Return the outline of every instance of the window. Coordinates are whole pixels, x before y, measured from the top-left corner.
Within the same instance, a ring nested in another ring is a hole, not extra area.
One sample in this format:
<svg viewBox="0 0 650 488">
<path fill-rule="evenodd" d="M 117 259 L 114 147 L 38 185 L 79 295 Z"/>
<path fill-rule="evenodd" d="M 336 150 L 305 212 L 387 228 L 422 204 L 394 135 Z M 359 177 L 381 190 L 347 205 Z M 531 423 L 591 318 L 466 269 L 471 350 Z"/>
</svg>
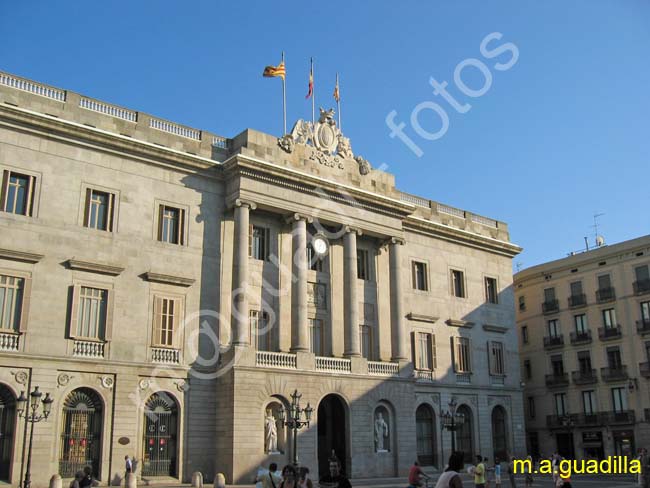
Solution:
<svg viewBox="0 0 650 488">
<path fill-rule="evenodd" d="M 623 412 L 627 410 L 627 397 L 626 392 L 624 387 L 620 387 L 611 389 L 612 395 L 612 405 L 614 412 L 618 413 Z"/>
<path fill-rule="evenodd" d="M 16 332 L 20 331 L 20 326 L 22 313 L 24 282 L 26 281 L 22 278 L 4 275 L 0 275 L 0 330 L 5 332 L 9 331 Z"/>
<path fill-rule="evenodd" d="M 518 297 L 518 302 L 520 312 L 521 311 L 525 311 L 526 309 L 525 298 L 526 297 L 522 295 Z"/>
<path fill-rule="evenodd" d="M 650 341 L 646 341 L 645 344 L 645 357 L 647 361 L 650 361 Z"/>
<path fill-rule="evenodd" d="M 464 298 L 465 296 L 464 272 L 457 270 L 451 270 L 451 277 L 452 295 L 456 297 Z"/>
<path fill-rule="evenodd" d="M 551 365 L 552 371 L 553 376 L 557 377 L 558 376 L 563 376 L 564 374 L 563 360 L 562 355 L 554 355 L 550 357 L 551 361 Z"/>
<path fill-rule="evenodd" d="M 525 378 L 527 379 L 531 379 L 532 377 L 532 371 L 531 364 L 530 360 L 526 359 L 528 360 L 524 360 L 524 366 Z"/>
<path fill-rule="evenodd" d="M 454 368 L 456 373 L 471 373 L 471 358 L 470 339 L 466 337 L 452 337 L 453 344 Z"/>
<path fill-rule="evenodd" d="M 605 328 L 616 328 L 617 326 L 616 313 L 614 307 L 609 309 L 602 310 L 603 322 Z"/>
<path fill-rule="evenodd" d="M 497 281 L 495 278 L 485 277 L 485 285 L 486 301 L 487 303 L 496 304 L 498 303 L 497 285 Z"/>
<path fill-rule="evenodd" d="M 582 282 L 580 281 L 575 281 L 577 282 L 572 282 L 570 285 L 571 296 L 573 297 L 577 297 L 583 294 Z"/>
<path fill-rule="evenodd" d="M 521 329 L 522 342 L 526 345 L 529 341 L 528 331 L 528 327 L 526 326 L 522 326 Z"/>
<path fill-rule="evenodd" d="M 490 341 L 489 344 L 489 369 L 491 375 L 505 375 L 505 361 L 504 346 L 502 342 Z"/>
<path fill-rule="evenodd" d="M 641 315 L 642 321 L 646 322 L 650 321 L 650 301 L 648 302 L 643 302 L 640 304 L 641 310 Z"/>
<path fill-rule="evenodd" d="M 536 415 L 535 410 L 535 406 L 534 397 L 528 397 L 528 414 L 530 419 L 534 419 Z"/>
<path fill-rule="evenodd" d="M 158 238 L 159 241 L 179 245 L 185 245 L 185 237 L 184 233 L 185 219 L 185 210 L 175 207 L 161 204 L 159 207 L 159 215 Z"/>
<path fill-rule="evenodd" d="M 360 340 L 361 352 L 361 356 L 369 360 L 373 360 L 373 346 L 372 327 L 368 325 L 360 325 L 359 328 Z"/>
<path fill-rule="evenodd" d="M 249 256 L 256 260 L 267 261 L 269 256 L 269 245 L 270 241 L 269 236 L 269 229 L 261 226 L 252 225 L 249 234 Z"/>
<path fill-rule="evenodd" d="M 323 261 L 314 250 L 312 245 L 310 242 L 307 246 L 307 260 L 309 269 L 313 271 L 322 272 L 323 270 Z"/>
<path fill-rule="evenodd" d="M 427 267 L 426 263 L 413 261 L 412 268 L 413 288 L 417 290 L 426 291 L 428 290 Z"/>
<path fill-rule="evenodd" d="M 81 286 L 79 296 L 79 304 L 76 327 L 76 337 L 90 339 L 100 340 L 104 339 L 104 335 L 106 323 L 107 301 L 107 290 Z"/>
<path fill-rule="evenodd" d="M 115 195 L 110 193 L 89 188 L 86 189 L 86 199 L 84 217 L 84 226 L 90 228 L 111 232 L 113 231 L 113 219 L 115 203 Z"/>
<path fill-rule="evenodd" d="M 269 326 L 269 317 L 266 311 L 251 310 L 249 313 L 251 332 L 251 338 L 256 350 L 263 351 L 272 351 L 272 335 Z"/>
<path fill-rule="evenodd" d="M 3 179 L 1 192 L 2 202 L 2 210 L 6 212 L 11 213 L 28 216 L 32 216 L 33 212 L 35 181 L 35 177 L 30 175 L 21 174 L 13 171 L 5 170 L 3 173 Z"/>
<path fill-rule="evenodd" d="M 154 316 L 152 345 L 164 347 L 174 347 L 177 343 L 176 337 L 182 319 L 181 314 L 182 300 L 178 298 L 154 296 Z"/>
<path fill-rule="evenodd" d="M 415 368 L 419 370 L 433 370 L 436 368 L 437 364 L 435 344 L 435 337 L 433 334 L 420 332 L 413 332 L 413 357 Z"/>
<path fill-rule="evenodd" d="M 566 403 L 566 394 L 564 393 L 554 394 L 555 401 L 555 405 L 556 415 L 561 416 L 563 416 L 567 414 Z"/>
<path fill-rule="evenodd" d="M 588 329 L 586 315 L 584 314 L 579 314 L 574 316 L 575 331 L 577 335 L 583 335 L 587 333 Z"/>
<path fill-rule="evenodd" d="M 611 279 L 609 274 L 604 274 L 606 275 L 602 275 L 598 276 L 598 286 L 599 290 L 606 290 L 610 288 L 611 286 Z"/>
<path fill-rule="evenodd" d="M 559 337 L 561 334 L 561 330 L 558 319 L 548 320 L 548 332 L 550 337 L 555 338 Z"/>
<path fill-rule="evenodd" d="M 309 319 L 310 335 L 310 344 L 312 353 L 318 356 L 323 356 L 323 320 L 315 318 Z"/>
<path fill-rule="evenodd" d="M 370 280 L 369 259 L 369 255 L 367 250 L 363 249 L 357 249 L 357 271 L 358 279 L 365 280 Z"/>
<path fill-rule="evenodd" d="M 636 280 L 639 282 L 650 280 L 650 275 L 648 265 L 644 265 L 636 267 L 635 268 L 635 272 Z"/>
<path fill-rule="evenodd" d="M 591 390 L 587 391 L 583 391 L 582 394 L 583 407 L 583 411 L 585 415 L 592 415 L 597 412 L 596 397 L 595 391 Z"/>
<path fill-rule="evenodd" d="M 608 367 L 613 370 L 617 370 L 622 368 L 622 363 L 620 351 L 619 347 L 608 347 L 606 351 L 607 357 Z"/>
<path fill-rule="evenodd" d="M 583 376 L 587 375 L 591 375 L 592 371 L 592 367 L 590 355 L 590 351 L 579 351 L 577 355 L 578 357 L 579 371 Z"/>
<path fill-rule="evenodd" d="M 545 289 L 544 290 L 544 298 L 546 303 L 548 303 L 552 302 L 556 299 L 555 294 L 555 288 L 547 288 Z"/>
</svg>

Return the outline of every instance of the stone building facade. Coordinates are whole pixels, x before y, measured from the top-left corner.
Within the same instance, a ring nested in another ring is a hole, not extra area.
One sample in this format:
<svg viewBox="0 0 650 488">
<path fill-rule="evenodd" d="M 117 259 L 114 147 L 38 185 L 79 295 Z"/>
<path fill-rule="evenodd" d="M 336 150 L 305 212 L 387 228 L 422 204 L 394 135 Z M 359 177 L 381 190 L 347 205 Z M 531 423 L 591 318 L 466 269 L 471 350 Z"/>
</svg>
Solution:
<svg viewBox="0 0 650 488">
<path fill-rule="evenodd" d="M 650 416 L 650 342 L 647 335 L 650 331 L 650 235 L 613 245 L 600 247 L 524 270 L 515 275 L 515 292 L 522 364 L 522 379 L 525 383 L 524 402 L 525 406 L 528 449 L 533 455 L 549 455 L 556 451 L 566 457 L 588 459 L 614 455 L 636 455 L 636 448 L 649 446 L 650 438 L 648 423 Z"/>
<path fill-rule="evenodd" d="M 197 470 L 208 480 L 221 471 L 231 483 L 250 483 L 257 469 L 272 460 L 284 465 L 293 458 L 294 435 L 279 420 L 296 389 L 313 409 L 310 425 L 300 430 L 295 441 L 300 462 L 321 473 L 333 450 L 351 477 L 404 475 L 415 458 L 431 469 L 440 469 L 451 448 L 451 438 L 439 421 L 453 398 L 465 419 L 455 441 L 460 450 L 488 455 L 523 454 L 525 439 L 510 260 L 521 250 L 509 241 L 507 224 L 396 190 L 393 175 L 376 169 L 354 153 L 327 111 L 315 126 L 302 122 L 281 139 L 249 129 L 233 138 L 225 138 L 5 73 L 0 73 L 0 173 L 2 177 L 0 236 L 0 480 L 18 483 L 24 468 L 26 423 L 16 414 L 16 396 L 37 386 L 54 397 L 51 417 L 35 426 L 33 453 L 36 485 L 44 485 L 53 472 L 65 477 L 89 463 L 102 483 L 119 483 L 126 454 L 137 459 L 139 476 L 148 480 L 186 480 Z"/>
</svg>

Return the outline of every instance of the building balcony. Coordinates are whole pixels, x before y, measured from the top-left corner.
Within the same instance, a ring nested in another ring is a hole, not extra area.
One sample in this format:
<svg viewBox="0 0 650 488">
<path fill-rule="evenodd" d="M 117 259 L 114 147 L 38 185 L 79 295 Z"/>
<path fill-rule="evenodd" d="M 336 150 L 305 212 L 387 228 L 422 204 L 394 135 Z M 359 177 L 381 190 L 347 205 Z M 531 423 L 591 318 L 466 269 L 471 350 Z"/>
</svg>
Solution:
<svg viewBox="0 0 650 488">
<path fill-rule="evenodd" d="M 592 384 L 598 382 L 597 372 L 595 368 L 590 370 L 582 371 L 572 371 L 572 380 L 574 384 L 579 385 Z"/>
<path fill-rule="evenodd" d="M 180 350 L 175 348 L 155 347 L 151 347 L 151 359 L 153 363 L 160 364 L 180 364 Z"/>
<path fill-rule="evenodd" d="M 564 346 L 564 339 L 562 334 L 555 336 L 550 336 L 544 337 L 544 349 L 552 349 L 562 347 Z"/>
<path fill-rule="evenodd" d="M 600 340 L 605 341 L 618 339 L 622 337 L 621 325 L 617 325 L 613 327 L 602 327 L 598 329 L 599 336 Z"/>
<path fill-rule="evenodd" d="M 18 333 L 10 332 L 0 332 L 0 351 L 5 352 L 15 352 L 19 351 L 19 342 L 20 336 Z"/>
<path fill-rule="evenodd" d="M 564 373 L 560 374 L 546 374 L 545 379 L 546 386 L 550 388 L 559 387 L 564 387 L 568 386 L 569 382 L 569 378 L 568 373 Z"/>
<path fill-rule="evenodd" d="M 601 377 L 603 381 L 609 382 L 627 380 L 628 378 L 627 366 L 623 365 L 613 368 L 609 367 L 605 367 L 601 368 Z"/>
<path fill-rule="evenodd" d="M 399 367 L 398 363 L 389 362 L 373 361 L 368 361 L 367 365 L 368 367 L 368 374 L 374 376 L 399 376 Z"/>
<path fill-rule="evenodd" d="M 547 415 L 546 424 L 548 429 L 570 429 L 577 424 L 578 418 L 578 414 L 568 414 L 564 415 Z"/>
<path fill-rule="evenodd" d="M 636 324 L 637 332 L 643 335 L 649 333 L 650 333 L 650 319 L 644 319 L 646 318 L 639 320 L 636 321 Z"/>
<path fill-rule="evenodd" d="M 587 330 L 583 332 L 570 332 L 570 341 L 572 345 L 587 344 L 592 342 L 592 337 L 591 330 Z"/>
<path fill-rule="evenodd" d="M 650 362 L 642 362 L 640 363 L 639 364 L 639 371 L 641 376 L 646 378 L 650 378 Z"/>
<path fill-rule="evenodd" d="M 650 279 L 645 279 L 647 280 L 642 280 L 634 281 L 633 284 L 634 294 L 639 295 L 650 293 Z"/>
<path fill-rule="evenodd" d="M 255 362 L 256 366 L 263 367 L 287 369 L 296 369 L 297 366 L 296 355 L 291 353 L 264 351 L 256 351 Z"/>
<path fill-rule="evenodd" d="M 78 357 L 94 359 L 103 359 L 105 356 L 105 343 L 96 341 L 85 340 L 81 340 L 75 339 L 73 343 L 73 356 Z"/>
<path fill-rule="evenodd" d="M 602 425 L 607 417 L 603 418 L 603 415 L 599 413 L 594 412 L 589 414 L 583 413 L 576 415 L 575 425 L 579 427 L 586 427 Z"/>
<path fill-rule="evenodd" d="M 544 314 L 548 314 L 555 313 L 559 311 L 559 301 L 556 299 L 553 300 L 542 302 L 542 310 Z"/>
<path fill-rule="evenodd" d="M 586 296 L 583 292 L 582 294 L 573 295 L 569 296 L 568 301 L 570 309 L 571 308 L 576 308 L 586 306 L 587 302 L 586 300 Z"/>
<path fill-rule="evenodd" d="M 608 425 L 614 425 L 635 424 L 635 412 L 632 410 L 624 410 L 622 411 L 613 411 L 603 412 L 600 414 L 603 418 L 603 424 Z"/>
<path fill-rule="evenodd" d="M 616 299 L 615 291 L 614 287 L 609 287 L 605 288 L 601 288 L 596 291 L 596 299 L 598 303 L 602 303 L 612 301 Z"/>
</svg>

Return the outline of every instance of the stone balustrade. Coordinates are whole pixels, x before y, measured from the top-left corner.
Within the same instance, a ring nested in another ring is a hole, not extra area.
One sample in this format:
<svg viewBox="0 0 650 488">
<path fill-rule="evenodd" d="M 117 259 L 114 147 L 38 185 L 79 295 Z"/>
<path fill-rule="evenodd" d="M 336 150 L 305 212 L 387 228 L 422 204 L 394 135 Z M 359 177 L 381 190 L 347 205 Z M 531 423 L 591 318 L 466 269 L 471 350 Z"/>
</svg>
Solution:
<svg viewBox="0 0 650 488">
<path fill-rule="evenodd" d="M 324 371 L 342 373 L 351 373 L 351 360 L 343 358 L 325 357 L 321 357 L 317 356 L 316 359 L 316 371 Z"/>
<path fill-rule="evenodd" d="M 157 347 L 151 347 L 151 359 L 153 363 L 162 364 L 180 364 L 180 350 L 178 349 L 163 348 Z"/>
<path fill-rule="evenodd" d="M 376 376 L 398 376 L 399 372 L 399 367 L 398 363 L 389 362 L 373 361 L 368 361 L 368 374 Z"/>
<path fill-rule="evenodd" d="M 296 355 L 291 353 L 263 351 L 256 351 L 256 366 L 265 367 L 289 369 L 297 369 Z"/>
<path fill-rule="evenodd" d="M 4 333 L 0 332 L 0 351 L 14 352 L 19 350 L 19 341 L 20 335 L 13 333 Z"/>
<path fill-rule="evenodd" d="M 105 358 L 105 343 L 92 341 L 80 340 L 75 339 L 73 346 L 73 356 L 85 358 Z"/>
</svg>

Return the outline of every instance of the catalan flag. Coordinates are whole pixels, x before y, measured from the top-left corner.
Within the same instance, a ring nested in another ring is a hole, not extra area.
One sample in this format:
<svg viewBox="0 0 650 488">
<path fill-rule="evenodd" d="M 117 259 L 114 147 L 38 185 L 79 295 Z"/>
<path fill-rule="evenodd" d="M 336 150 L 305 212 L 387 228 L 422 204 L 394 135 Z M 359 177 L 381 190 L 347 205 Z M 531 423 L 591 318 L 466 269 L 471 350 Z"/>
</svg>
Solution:
<svg viewBox="0 0 650 488">
<path fill-rule="evenodd" d="M 336 79 L 336 83 L 335 88 L 333 94 L 333 96 L 336 102 L 339 103 L 340 101 L 339 82 L 338 78 L 338 74 L 337 73 Z"/>
<path fill-rule="evenodd" d="M 278 66 L 274 66 L 270 65 L 265 67 L 263 74 L 263 77 L 281 77 L 284 82 L 286 73 L 285 68 L 285 64 L 283 59 Z"/>
<path fill-rule="evenodd" d="M 305 98 L 308 99 L 312 97 L 313 95 L 314 86 L 313 67 L 313 61 L 311 61 L 311 65 L 309 78 L 308 89 L 308 93 Z"/>
</svg>

